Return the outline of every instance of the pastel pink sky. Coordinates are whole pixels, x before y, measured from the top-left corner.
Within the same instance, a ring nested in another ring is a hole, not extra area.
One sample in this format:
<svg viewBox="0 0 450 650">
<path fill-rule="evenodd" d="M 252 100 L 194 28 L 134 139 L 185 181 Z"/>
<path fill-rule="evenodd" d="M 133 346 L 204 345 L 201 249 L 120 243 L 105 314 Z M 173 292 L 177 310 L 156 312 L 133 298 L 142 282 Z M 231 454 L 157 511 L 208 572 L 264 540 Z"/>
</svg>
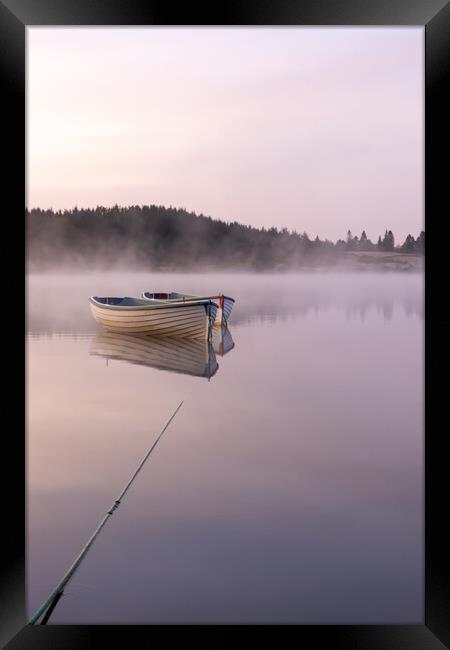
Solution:
<svg viewBox="0 0 450 650">
<path fill-rule="evenodd" d="M 181 207 L 216 218 L 260 226 L 286 227 L 333 240 L 345 236 L 348 228 L 359 235 L 364 228 L 371 239 L 391 228 L 399 241 L 410 232 L 416 236 L 424 226 L 423 131 L 424 109 L 423 28 L 27 28 L 27 207 L 62 208 L 121 205 L 152 204 Z"/>
</svg>

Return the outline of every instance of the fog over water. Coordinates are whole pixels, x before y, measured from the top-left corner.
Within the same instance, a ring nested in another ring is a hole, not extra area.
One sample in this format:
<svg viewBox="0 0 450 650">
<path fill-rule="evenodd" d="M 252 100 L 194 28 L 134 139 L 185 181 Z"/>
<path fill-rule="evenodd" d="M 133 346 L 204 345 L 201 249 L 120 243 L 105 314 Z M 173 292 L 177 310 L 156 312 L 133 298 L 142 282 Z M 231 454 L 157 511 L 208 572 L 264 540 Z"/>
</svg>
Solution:
<svg viewBox="0 0 450 650">
<path fill-rule="evenodd" d="M 183 406 L 122 503 L 93 546 L 53 613 L 50 623 L 423 623 L 423 536 L 423 278 L 422 274 L 312 273 L 289 275 L 84 273 L 30 275 L 27 280 L 27 585 L 29 617 L 55 586 L 96 527 L 179 402 L 184 399 Z M 145 290 L 176 290 L 192 294 L 224 293 L 236 299 L 227 334 L 216 331 L 212 346 L 176 342 L 167 344 L 108 336 L 91 318 L 88 295 L 138 295 Z"/>
</svg>

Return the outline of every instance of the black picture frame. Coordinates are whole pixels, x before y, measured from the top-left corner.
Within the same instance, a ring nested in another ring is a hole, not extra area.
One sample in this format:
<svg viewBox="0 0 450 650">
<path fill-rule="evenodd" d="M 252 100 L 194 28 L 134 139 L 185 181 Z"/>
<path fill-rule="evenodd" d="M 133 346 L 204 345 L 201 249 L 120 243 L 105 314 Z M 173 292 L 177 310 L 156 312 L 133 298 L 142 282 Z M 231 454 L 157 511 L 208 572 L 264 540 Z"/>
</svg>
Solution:
<svg viewBox="0 0 450 650">
<path fill-rule="evenodd" d="M 189 643 L 215 648 L 230 643 L 256 643 L 261 639 L 278 645 L 286 634 L 296 642 L 312 648 L 322 644 L 346 649 L 389 650 L 432 650 L 450 646 L 450 616 L 448 540 L 444 531 L 448 509 L 445 498 L 448 493 L 448 459 L 445 453 L 446 380 L 433 380 L 435 373 L 445 362 L 447 320 L 442 315 L 444 305 L 438 306 L 439 278 L 445 278 L 445 243 L 436 226 L 443 211 L 448 185 L 445 143 L 445 118 L 449 113 L 446 77 L 449 67 L 450 4 L 444 0 L 312 0 L 308 3 L 292 0 L 227 3 L 202 7 L 125 0 L 0 0 L 0 74 L 3 90 L 0 103 L 3 120 L 3 157 L 2 191 L 8 230 L 3 240 L 3 278 L 7 279 L 7 296 L 21 294 L 24 261 L 25 135 L 25 26 L 50 25 L 304 25 L 425 26 L 425 222 L 426 226 L 425 319 L 425 596 L 423 625 L 406 625 L 184 626 L 29 626 L 25 618 L 25 427 L 21 414 L 24 407 L 25 363 L 21 363 L 19 350 L 23 350 L 22 314 L 16 309 L 17 323 L 8 323 L 7 345 L 11 360 L 7 394 L 20 396 L 7 407 L 13 415 L 11 424 L 4 429 L 3 461 L 10 471 L 3 494 L 2 509 L 4 526 L 0 584 L 0 644 L 8 649 L 97 648 L 112 643 L 128 648 L 145 647 L 153 641 Z"/>
</svg>

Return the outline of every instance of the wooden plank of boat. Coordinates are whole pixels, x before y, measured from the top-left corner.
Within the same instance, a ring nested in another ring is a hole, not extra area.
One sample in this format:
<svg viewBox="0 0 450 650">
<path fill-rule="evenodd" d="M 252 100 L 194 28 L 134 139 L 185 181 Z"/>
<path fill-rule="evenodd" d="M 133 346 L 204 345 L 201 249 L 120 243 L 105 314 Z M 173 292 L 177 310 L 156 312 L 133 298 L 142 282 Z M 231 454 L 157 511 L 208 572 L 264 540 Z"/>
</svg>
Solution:
<svg viewBox="0 0 450 650">
<path fill-rule="evenodd" d="M 119 360 L 134 364 L 147 366 L 162 370 L 195 376 L 211 378 L 217 371 L 218 365 L 212 345 L 207 340 L 195 340 L 186 338 L 152 337 L 146 335 L 130 334 L 121 334 L 114 332 L 100 332 L 92 340 L 89 354 L 106 358 Z"/>
<path fill-rule="evenodd" d="M 154 302 L 161 302 L 161 301 L 169 303 L 180 302 L 184 303 L 202 300 L 210 300 L 217 301 L 218 307 L 214 323 L 214 325 L 226 325 L 229 319 L 235 300 L 228 296 L 222 294 L 206 296 L 195 296 L 191 294 L 185 294 L 177 292 L 152 292 L 145 291 L 141 294 L 142 298 Z"/>
<path fill-rule="evenodd" d="M 146 300 L 126 297 L 124 298 L 91 296 L 89 300 L 92 314 L 97 323 L 109 331 L 137 333 L 165 336 L 172 336 L 186 338 L 207 339 L 217 311 L 217 306 L 209 300 L 200 300 L 183 303 L 151 302 Z"/>
</svg>

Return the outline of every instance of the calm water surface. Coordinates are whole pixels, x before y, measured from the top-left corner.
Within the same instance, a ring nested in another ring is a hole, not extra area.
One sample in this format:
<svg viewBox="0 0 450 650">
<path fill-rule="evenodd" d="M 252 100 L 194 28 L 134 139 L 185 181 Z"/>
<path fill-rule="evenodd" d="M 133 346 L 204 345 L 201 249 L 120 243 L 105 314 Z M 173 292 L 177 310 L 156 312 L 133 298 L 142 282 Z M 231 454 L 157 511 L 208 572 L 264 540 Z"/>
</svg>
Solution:
<svg viewBox="0 0 450 650">
<path fill-rule="evenodd" d="M 32 614 L 58 582 L 124 486 L 179 401 L 185 402 L 138 478 L 88 554 L 50 619 L 52 623 L 423 623 L 424 572 L 423 551 L 423 279 L 420 275 L 316 274 L 294 276 L 109 274 L 96 273 L 81 275 L 32 275 L 27 284 L 27 407 L 28 615 Z M 106 337 L 90 316 L 88 295 L 138 295 L 144 290 L 181 290 L 190 293 L 223 292 L 237 298 L 225 339 L 216 334 L 211 350 L 205 345 L 158 348 L 153 344 Z"/>
</svg>

